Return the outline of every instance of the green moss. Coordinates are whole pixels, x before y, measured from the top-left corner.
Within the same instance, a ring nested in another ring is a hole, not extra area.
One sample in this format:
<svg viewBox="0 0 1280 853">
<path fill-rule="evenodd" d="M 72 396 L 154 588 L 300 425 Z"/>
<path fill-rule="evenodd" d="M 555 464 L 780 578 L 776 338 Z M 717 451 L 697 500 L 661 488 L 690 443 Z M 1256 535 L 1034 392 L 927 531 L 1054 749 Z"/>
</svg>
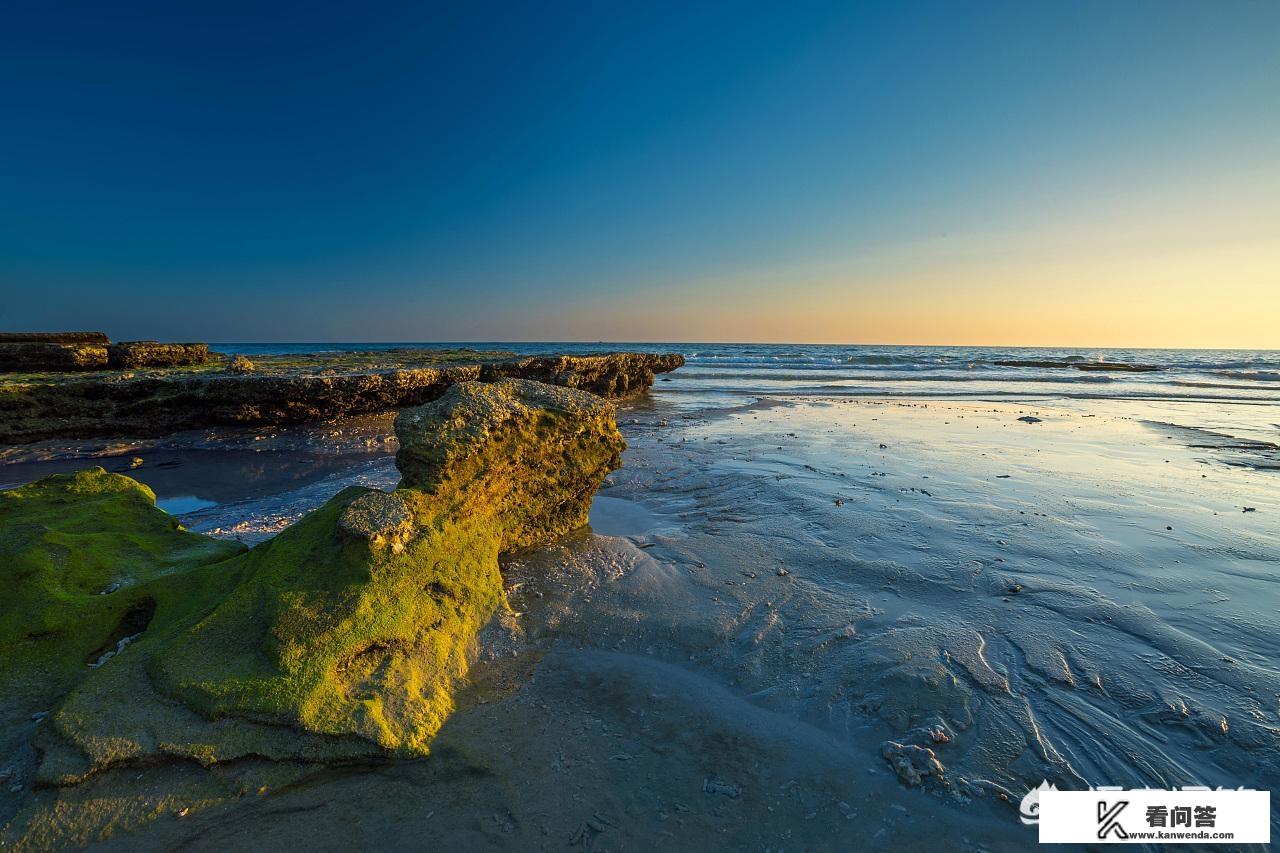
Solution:
<svg viewBox="0 0 1280 853">
<path fill-rule="evenodd" d="M 395 427 L 401 445 L 396 460 L 420 513 L 428 504 L 456 517 L 491 518 L 501 531 L 503 551 L 529 546 L 585 525 L 592 497 L 608 472 L 619 466 L 625 443 L 616 427 L 614 405 L 592 394 L 526 380 L 505 379 L 494 382 L 457 384 L 436 401 L 399 413 Z"/>
<path fill-rule="evenodd" d="M 337 528 L 342 512 L 366 490 L 350 489 L 242 559 L 246 580 L 209 616 L 156 657 L 152 672 L 158 686 L 210 717 L 235 716 L 331 735 L 359 735 L 391 751 L 422 752 L 452 709 L 452 688 L 466 670 L 466 654 L 477 632 L 501 601 L 501 579 L 497 569 L 498 531 L 484 521 L 420 515 L 417 534 L 400 549 L 343 536 Z"/>
<path fill-rule="evenodd" d="M 0 495 L 0 576 L 5 594 L 0 599 L 0 707 L 10 732 L 13 722 L 50 708 L 56 699 L 89 674 L 102 656 L 115 651 L 118 643 L 157 622 L 163 623 L 203 603 L 211 607 L 235 580 L 213 567 L 244 550 L 242 546 L 186 532 L 173 517 L 156 508 L 149 488 L 128 478 L 95 468 L 73 474 L 54 476 Z"/>
</svg>

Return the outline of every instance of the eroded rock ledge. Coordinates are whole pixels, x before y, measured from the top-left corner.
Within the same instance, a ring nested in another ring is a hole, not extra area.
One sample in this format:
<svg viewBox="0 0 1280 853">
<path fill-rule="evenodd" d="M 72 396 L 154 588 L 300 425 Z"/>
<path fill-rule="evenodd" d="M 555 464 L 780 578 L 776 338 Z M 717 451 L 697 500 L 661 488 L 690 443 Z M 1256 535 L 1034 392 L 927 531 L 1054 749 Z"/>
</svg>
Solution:
<svg viewBox="0 0 1280 853">
<path fill-rule="evenodd" d="M 87 378 L 38 379 L 0 384 L 0 443 L 19 444 L 45 439 L 128 435 L 151 436 L 210 426 L 263 426 L 314 421 L 420 405 L 440 397 L 451 385 L 474 380 L 492 381 L 503 378 L 524 378 L 579 389 L 615 399 L 633 396 L 652 386 L 656 374 L 673 370 L 685 363 L 679 354 L 613 353 L 594 355 L 514 358 L 437 367 L 394 368 L 337 372 L 298 372 L 281 375 L 221 373 L 190 373 L 126 374 Z"/>
<path fill-rule="evenodd" d="M 0 495 L 0 577 L 9 594 L 0 601 L 0 721 L 7 738 L 0 761 L 11 761 L 32 737 L 40 759 L 22 783 L 21 810 L 0 836 L 0 846 L 41 849 L 80 845 L 167 816 L 270 790 L 334 763 L 422 756 L 452 709 L 477 633 L 503 601 L 498 554 L 554 538 L 584 524 L 593 494 L 609 471 L 619 466 L 624 445 L 611 403 L 584 391 L 506 378 L 452 385 L 438 399 L 397 417 L 402 484 L 392 493 L 350 488 L 270 541 L 251 549 L 183 531 L 143 484 L 99 469 L 51 477 Z"/>
<path fill-rule="evenodd" d="M 133 341 L 112 343 L 103 332 L 46 332 L 28 333 L 0 332 L 0 372 L 65 372 L 102 371 L 110 369 L 134 369 L 146 367 L 178 367 L 204 364 L 210 360 L 208 345 L 203 343 L 162 343 L 154 341 Z"/>
</svg>

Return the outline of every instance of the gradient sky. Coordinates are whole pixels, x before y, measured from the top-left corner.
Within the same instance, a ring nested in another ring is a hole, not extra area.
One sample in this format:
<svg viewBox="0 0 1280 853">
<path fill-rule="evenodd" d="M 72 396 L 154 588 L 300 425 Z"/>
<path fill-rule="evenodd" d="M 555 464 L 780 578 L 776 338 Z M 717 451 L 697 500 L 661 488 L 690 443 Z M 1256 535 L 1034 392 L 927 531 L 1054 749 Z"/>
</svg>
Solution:
<svg viewBox="0 0 1280 853">
<path fill-rule="evenodd" d="M 689 340 L 1280 348 L 1280 3 L 1218 0 L 969 3 L 525 3 L 521 4 L 60 2 L 8 2 L 0 18 L 0 329 L 100 328 L 115 337 L 214 340 Z"/>
</svg>

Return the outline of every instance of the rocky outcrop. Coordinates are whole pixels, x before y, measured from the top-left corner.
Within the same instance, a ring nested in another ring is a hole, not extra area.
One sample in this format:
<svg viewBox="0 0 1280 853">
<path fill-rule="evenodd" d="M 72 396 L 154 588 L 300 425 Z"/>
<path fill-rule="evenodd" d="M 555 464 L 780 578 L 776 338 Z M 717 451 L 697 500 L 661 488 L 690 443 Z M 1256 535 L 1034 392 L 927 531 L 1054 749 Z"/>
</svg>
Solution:
<svg viewBox="0 0 1280 853">
<path fill-rule="evenodd" d="M 230 358 L 227 367 L 227 372 L 234 374 L 247 374 L 255 372 L 256 366 L 252 360 L 242 355 L 235 355 Z"/>
<path fill-rule="evenodd" d="M 95 332 L 20 333 L 0 333 L 0 372 L 43 372 L 98 371 L 110 369 L 135 369 L 147 367 L 176 367 L 202 364 L 209 360 L 208 345 L 201 343 L 161 343 L 154 341 L 139 341 L 111 343 L 104 333 Z"/>
<path fill-rule="evenodd" d="M 0 521 L 5 530 L 0 578 L 8 594 L 0 600 L 0 710 L 9 731 L 20 731 L 19 722 L 49 712 L 35 728 L 36 788 L 0 840 L 0 846 L 63 847 L 99 839 L 169 813 L 216 805 L 256 787 L 259 794 L 330 763 L 424 755 L 450 712 L 478 632 L 503 601 L 498 555 L 561 535 L 584 524 L 593 494 L 624 449 L 611 404 L 584 391 L 505 379 L 457 384 L 428 405 L 400 413 L 402 484 L 392 493 L 350 488 L 282 533 L 251 550 L 184 531 L 155 505 L 146 486 L 99 469 L 52 477 L 0 496 Z M 153 779 L 175 767 L 185 776 L 181 791 L 132 785 L 143 766 Z"/>
<path fill-rule="evenodd" d="M 206 362 L 210 359 L 208 345 L 204 343 L 162 343 L 154 341 L 133 341 L 111 344 L 108 348 L 108 367 L 115 369 L 136 369 L 150 367 L 170 367 L 198 365 Z"/>
<path fill-rule="evenodd" d="M 0 342 L 0 372 L 60 372 L 105 370 L 108 365 L 108 349 L 106 345 L 73 343 L 35 342 Z"/>
<path fill-rule="evenodd" d="M 341 372 L 298 372 L 283 374 L 178 373 L 0 384 L 0 443 L 25 443 L 46 438 L 124 435 L 160 435 L 187 429 L 224 425 L 274 425 L 312 421 L 417 406 L 440 397 L 452 385 L 477 379 L 530 378 L 609 396 L 631 396 L 651 386 L 655 373 L 672 370 L 684 363 L 678 354 L 613 353 L 601 355 L 505 360 L 440 367 L 395 368 Z"/>
<path fill-rule="evenodd" d="M 586 524 L 591 498 L 607 473 L 620 466 L 624 443 L 616 427 L 614 405 L 590 393 L 526 380 L 502 379 L 492 383 L 470 382 L 452 386 L 435 402 L 400 412 L 394 425 L 400 446 L 396 459 L 404 487 L 439 498 L 446 496 L 466 515 L 489 515 L 501 530 L 503 550 L 525 546 Z"/>
<path fill-rule="evenodd" d="M 539 356 L 514 359 L 485 365 L 481 378 L 487 380 L 498 377 L 516 377 L 585 390 L 601 396 L 613 398 L 627 398 L 643 392 L 653 385 L 655 374 L 673 371 L 684 364 L 684 357 L 676 353 L 658 354 L 621 352 L 594 356 Z"/>
</svg>

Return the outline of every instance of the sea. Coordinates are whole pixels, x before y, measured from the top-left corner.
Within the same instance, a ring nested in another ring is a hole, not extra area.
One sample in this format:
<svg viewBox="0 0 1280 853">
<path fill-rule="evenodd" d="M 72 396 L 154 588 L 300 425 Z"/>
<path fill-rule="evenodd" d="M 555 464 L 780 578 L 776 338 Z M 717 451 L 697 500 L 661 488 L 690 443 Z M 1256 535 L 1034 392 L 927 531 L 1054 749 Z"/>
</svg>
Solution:
<svg viewBox="0 0 1280 853">
<path fill-rule="evenodd" d="M 346 343 L 214 343 L 210 349 L 229 354 L 292 354 L 389 350 L 426 347 L 508 350 L 520 355 L 557 353 L 580 354 L 609 351 L 678 352 L 686 357 L 686 367 L 672 376 L 679 385 L 666 391 L 717 393 L 767 393 L 875 396 L 1118 398 L 1280 403 L 1280 350 L 1134 349 L 783 344 L 598 342 Z M 1156 368 L 1141 372 L 1120 371 L 1127 366 Z"/>
</svg>

